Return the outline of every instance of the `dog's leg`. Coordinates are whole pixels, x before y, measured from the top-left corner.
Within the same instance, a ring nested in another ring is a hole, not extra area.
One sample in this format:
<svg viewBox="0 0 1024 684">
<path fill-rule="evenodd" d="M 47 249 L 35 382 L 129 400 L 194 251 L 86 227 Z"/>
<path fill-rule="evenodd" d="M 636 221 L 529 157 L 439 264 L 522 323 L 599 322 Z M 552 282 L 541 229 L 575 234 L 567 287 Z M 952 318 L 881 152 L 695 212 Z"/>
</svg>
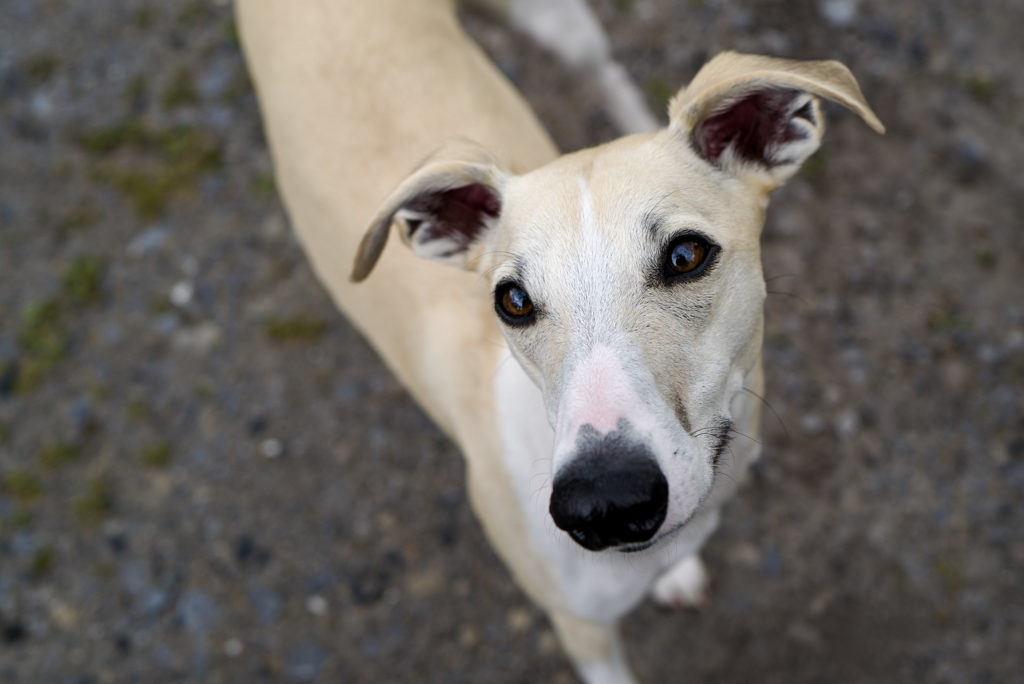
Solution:
<svg viewBox="0 0 1024 684">
<path fill-rule="evenodd" d="M 708 600 L 709 579 L 705 568 L 698 554 L 694 553 L 685 557 L 660 576 L 651 588 L 651 598 L 661 606 L 678 609 L 689 607 L 703 607 Z"/>
<path fill-rule="evenodd" d="M 566 613 L 552 611 L 549 615 L 561 642 L 581 679 L 587 684 L 635 684 L 635 680 L 626 661 L 623 647 L 616 625 L 589 621 Z"/>
<path fill-rule="evenodd" d="M 648 107 L 641 92 L 634 83 L 623 66 L 612 58 L 608 40 L 597 18 L 584 0 L 511 0 L 507 12 L 509 23 L 531 36 L 536 42 L 553 53 L 601 96 L 612 120 L 625 134 L 657 130 L 660 126 Z"/>
<path fill-rule="evenodd" d="M 707 603 L 710 579 L 696 549 L 673 565 L 656 580 L 650 590 L 650 597 L 658 604 L 666 607 L 678 609 L 689 607 L 700 607 Z M 690 522 L 690 528 L 696 535 L 694 549 L 699 548 L 718 526 L 720 512 L 715 508 Z"/>
</svg>

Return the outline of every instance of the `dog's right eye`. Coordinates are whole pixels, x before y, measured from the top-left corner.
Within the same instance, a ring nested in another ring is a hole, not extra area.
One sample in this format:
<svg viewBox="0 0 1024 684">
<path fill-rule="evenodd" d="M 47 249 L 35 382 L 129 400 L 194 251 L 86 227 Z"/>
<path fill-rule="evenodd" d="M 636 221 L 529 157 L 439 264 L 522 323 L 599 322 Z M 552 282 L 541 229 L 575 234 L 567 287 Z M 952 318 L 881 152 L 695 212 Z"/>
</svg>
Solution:
<svg viewBox="0 0 1024 684">
<path fill-rule="evenodd" d="M 519 326 L 529 324 L 535 317 L 535 309 L 533 303 L 528 294 L 516 281 L 506 281 L 499 284 L 495 290 L 495 309 L 500 318 L 507 324 L 513 326 Z"/>
</svg>

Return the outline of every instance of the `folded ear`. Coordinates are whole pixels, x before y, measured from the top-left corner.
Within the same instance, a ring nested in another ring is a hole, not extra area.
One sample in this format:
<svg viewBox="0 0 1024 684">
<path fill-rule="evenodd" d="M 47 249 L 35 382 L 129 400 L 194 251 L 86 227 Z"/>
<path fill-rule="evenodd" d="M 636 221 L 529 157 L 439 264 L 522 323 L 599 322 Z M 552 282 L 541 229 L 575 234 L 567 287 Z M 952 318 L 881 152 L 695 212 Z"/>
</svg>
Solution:
<svg viewBox="0 0 1024 684">
<path fill-rule="evenodd" d="M 464 267 L 484 234 L 496 224 L 501 210 L 501 189 L 506 175 L 486 150 L 469 141 L 456 141 L 448 144 L 424 162 L 399 184 L 378 210 L 359 246 L 350 279 L 358 283 L 368 276 L 384 249 L 392 224 L 397 224 L 401 238 L 418 256 Z"/>
<path fill-rule="evenodd" d="M 751 174 L 770 191 L 788 179 L 819 146 L 824 124 L 817 95 L 839 103 L 854 111 L 875 131 L 884 134 L 884 127 L 868 106 L 853 76 L 845 66 L 835 61 L 796 61 L 727 52 L 718 55 L 703 67 L 688 86 L 679 92 L 669 105 L 670 129 L 686 135 L 698 155 L 711 164 L 736 175 Z"/>
</svg>

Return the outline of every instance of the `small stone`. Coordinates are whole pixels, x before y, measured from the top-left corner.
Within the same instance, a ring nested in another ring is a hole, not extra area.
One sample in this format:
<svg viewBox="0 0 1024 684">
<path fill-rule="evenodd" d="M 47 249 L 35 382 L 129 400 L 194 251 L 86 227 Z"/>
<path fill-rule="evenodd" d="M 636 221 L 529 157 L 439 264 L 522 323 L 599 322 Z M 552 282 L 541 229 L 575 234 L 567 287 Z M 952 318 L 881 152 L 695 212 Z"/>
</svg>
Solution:
<svg viewBox="0 0 1024 684">
<path fill-rule="evenodd" d="M 405 582 L 405 591 L 412 598 L 421 598 L 437 594 L 444 588 L 444 575 L 435 567 L 431 566 L 409 574 Z"/>
<path fill-rule="evenodd" d="M 530 625 L 532 620 L 530 611 L 522 607 L 516 608 L 509 611 L 506 619 L 506 623 L 510 632 L 517 633 L 525 631 Z"/>
<path fill-rule="evenodd" d="M 257 436 L 264 432 L 268 423 L 266 418 L 261 415 L 255 415 L 248 421 L 248 430 L 250 435 Z"/>
<path fill-rule="evenodd" d="M 314 615 L 319 616 L 326 614 L 328 605 L 326 599 L 320 595 L 313 595 L 306 598 L 306 607 L 309 612 Z"/>
<path fill-rule="evenodd" d="M 220 328 L 213 323 L 205 322 L 179 331 L 174 335 L 173 345 L 176 349 L 201 353 L 207 352 L 217 341 L 220 337 Z"/>
<path fill-rule="evenodd" d="M 787 636 L 794 641 L 805 646 L 816 647 L 821 645 L 822 639 L 817 629 L 808 623 L 800 620 L 796 620 L 787 627 Z"/>
<path fill-rule="evenodd" d="M 194 293 L 194 287 L 192 283 L 188 281 L 180 281 L 171 288 L 170 295 L 170 299 L 172 303 L 180 308 L 187 306 L 192 300 Z"/>
<path fill-rule="evenodd" d="M 729 550 L 728 555 L 731 561 L 739 565 L 749 568 L 753 568 L 758 565 L 760 558 L 760 553 L 755 545 L 744 542 L 736 545 Z"/>
<path fill-rule="evenodd" d="M 165 243 L 168 231 L 163 225 L 156 225 L 144 231 L 135 237 L 127 246 L 127 251 L 130 255 L 137 256 L 141 256 L 160 248 Z"/>
<path fill-rule="evenodd" d="M 218 611 L 215 603 L 211 597 L 202 591 L 193 590 L 185 593 L 178 604 L 178 612 L 183 624 L 187 631 L 198 634 L 205 634 L 210 630 L 216 620 Z"/>
<path fill-rule="evenodd" d="M 463 648 L 470 648 L 478 644 L 480 639 L 478 631 L 473 627 L 469 625 L 465 625 L 460 631 L 458 638 L 459 645 Z"/>
<path fill-rule="evenodd" d="M 813 413 L 807 413 L 801 420 L 801 429 L 807 434 L 817 434 L 821 432 L 824 427 L 824 422 L 820 415 Z"/>
<path fill-rule="evenodd" d="M 234 658 L 240 655 L 244 652 L 244 643 L 238 638 L 233 637 L 226 640 L 223 645 L 223 651 L 229 658 Z"/>
<path fill-rule="evenodd" d="M 78 621 L 78 614 L 72 606 L 56 597 L 51 597 L 48 603 L 47 607 L 50 617 L 59 628 L 65 631 L 70 631 L 75 627 Z"/>
<path fill-rule="evenodd" d="M 247 593 L 249 601 L 262 621 L 269 624 L 275 622 L 281 611 L 282 600 L 279 594 L 260 585 L 252 585 Z"/>
<path fill-rule="evenodd" d="M 325 651 L 315 644 L 304 644 L 293 648 L 285 657 L 285 671 L 289 677 L 303 681 L 311 681 L 317 678 L 327 656 Z"/>
<path fill-rule="evenodd" d="M 838 435 L 843 438 L 849 438 L 856 434 L 859 428 L 860 422 L 859 418 L 856 412 L 850 408 L 841 412 L 837 417 L 835 421 L 835 428 Z"/>
<path fill-rule="evenodd" d="M 23 641 L 28 635 L 27 629 L 22 622 L 13 622 L 5 625 L 2 630 L 2 637 L 4 642 L 8 644 L 14 644 Z"/>
<path fill-rule="evenodd" d="M 781 555 L 777 549 L 770 547 L 762 551 L 761 560 L 761 570 L 764 575 L 771 577 L 778 577 L 782 572 L 784 563 Z"/>
<path fill-rule="evenodd" d="M 1024 349 L 1024 330 L 1017 329 L 1010 332 L 1007 336 L 1005 344 L 1006 351 L 1015 352 Z"/>
<path fill-rule="evenodd" d="M 160 315 L 153 324 L 154 330 L 161 335 L 168 335 L 179 329 L 181 322 L 179 317 L 176 313 L 171 312 Z"/>
<path fill-rule="evenodd" d="M 543 654 L 548 655 L 556 652 L 558 648 L 558 644 L 557 637 L 551 629 L 544 629 L 538 637 L 538 651 Z"/>
<path fill-rule="evenodd" d="M 193 255 L 188 255 L 188 254 L 181 257 L 179 261 L 179 266 L 185 275 L 190 278 L 195 278 L 199 271 L 199 266 L 200 266 L 198 258 Z"/>
<path fill-rule="evenodd" d="M 841 28 L 846 27 L 853 23 L 857 13 L 858 0 L 820 0 L 818 4 L 819 12 L 823 19 L 831 26 L 837 28 Z"/>
<path fill-rule="evenodd" d="M 261 569 L 269 562 L 271 555 L 271 551 L 256 543 L 252 537 L 246 534 L 242 534 L 235 540 L 234 553 L 236 562 L 243 567 L 252 567 L 257 569 Z"/>
<path fill-rule="evenodd" d="M 279 439 L 271 438 L 262 441 L 259 446 L 260 453 L 267 459 L 275 459 L 281 457 L 284 453 L 284 445 Z"/>
</svg>

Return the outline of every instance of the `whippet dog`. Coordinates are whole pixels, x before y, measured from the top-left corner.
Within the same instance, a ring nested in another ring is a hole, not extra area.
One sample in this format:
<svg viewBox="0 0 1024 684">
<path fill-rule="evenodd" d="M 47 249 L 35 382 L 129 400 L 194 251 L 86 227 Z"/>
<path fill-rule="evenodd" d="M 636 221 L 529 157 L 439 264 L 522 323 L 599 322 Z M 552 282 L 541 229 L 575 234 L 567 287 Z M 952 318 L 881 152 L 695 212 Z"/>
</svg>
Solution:
<svg viewBox="0 0 1024 684">
<path fill-rule="evenodd" d="M 758 244 L 768 198 L 818 147 L 824 125 L 819 96 L 846 105 L 880 133 L 884 130 L 847 69 L 836 61 L 800 62 L 731 53 L 716 56 L 671 100 L 668 127 L 561 156 L 521 97 L 458 26 L 453 0 L 280 1 L 236 1 L 241 33 L 260 101 L 283 201 L 315 270 L 338 305 L 465 456 L 470 500 L 487 536 L 524 591 L 546 610 L 581 679 L 590 682 L 632 682 L 615 623 L 649 592 L 662 603 L 681 605 L 701 600 L 706 578 L 696 552 L 717 524 L 718 511 L 759 451 L 751 437 L 759 432 L 764 285 Z M 406 245 L 384 247 L 392 232 Z"/>
</svg>

